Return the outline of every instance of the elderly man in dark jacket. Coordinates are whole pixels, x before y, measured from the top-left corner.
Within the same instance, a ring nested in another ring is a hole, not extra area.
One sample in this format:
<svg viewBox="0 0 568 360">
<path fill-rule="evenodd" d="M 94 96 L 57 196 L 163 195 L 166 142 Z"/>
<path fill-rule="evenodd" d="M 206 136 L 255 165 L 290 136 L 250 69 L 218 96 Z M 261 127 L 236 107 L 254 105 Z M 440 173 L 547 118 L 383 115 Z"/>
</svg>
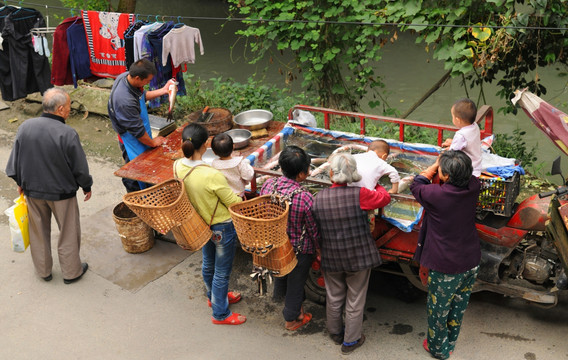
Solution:
<svg viewBox="0 0 568 360">
<path fill-rule="evenodd" d="M 377 184 L 374 190 L 356 187 L 348 187 L 347 184 L 361 180 L 361 176 L 357 171 L 356 161 L 350 154 L 339 153 L 330 158 L 330 178 L 333 183 L 332 187 L 320 191 L 317 195 L 312 209 L 320 234 L 321 266 L 326 286 L 326 305 L 327 327 L 333 341 L 338 344 L 342 344 L 341 350 L 343 354 L 349 354 L 364 343 L 365 337 L 362 333 L 363 314 L 371 269 L 382 264 L 379 252 L 371 235 L 368 220 L 367 211 L 383 207 L 390 202 L 390 194 L 381 186 Z M 343 309 L 345 309 L 345 322 L 343 327 Z"/>
<path fill-rule="evenodd" d="M 80 220 L 76 192 L 80 186 L 85 194 L 85 201 L 90 199 L 93 180 L 89 172 L 87 160 L 76 131 L 65 123 L 71 108 L 70 96 L 64 91 L 53 87 L 45 92 L 43 100 L 43 113 L 40 117 L 27 120 L 19 128 L 6 168 L 6 174 L 17 182 L 19 194 L 24 193 L 28 207 L 30 244 L 33 261 L 37 274 L 46 281 L 52 280 L 51 231 L 51 213 L 55 216 L 60 232 L 58 247 L 59 260 L 64 282 L 70 284 L 80 279 L 87 270 L 87 263 L 82 263 L 79 255 L 80 243 Z"/>
</svg>

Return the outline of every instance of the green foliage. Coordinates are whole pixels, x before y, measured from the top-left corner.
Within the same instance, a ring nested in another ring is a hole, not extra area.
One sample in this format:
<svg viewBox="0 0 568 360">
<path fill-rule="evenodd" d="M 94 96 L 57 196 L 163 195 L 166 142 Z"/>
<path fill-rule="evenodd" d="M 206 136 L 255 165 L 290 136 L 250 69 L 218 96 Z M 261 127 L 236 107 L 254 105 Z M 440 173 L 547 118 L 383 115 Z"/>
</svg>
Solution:
<svg viewBox="0 0 568 360">
<path fill-rule="evenodd" d="M 371 0 L 362 2 L 358 0 L 286 0 L 271 2 L 260 0 L 229 0 L 233 13 L 240 17 L 273 19 L 279 21 L 248 21 L 246 29 L 237 33 L 247 38 L 248 49 L 252 50 L 255 62 L 269 53 L 271 57 L 284 51 L 291 51 L 295 56 L 295 65 L 283 64 L 280 70 L 290 81 L 302 75 L 304 87 L 319 94 L 322 105 L 334 108 L 356 110 L 360 99 L 374 92 L 374 99 L 368 104 L 373 108 L 383 105 L 383 111 L 397 111 L 390 108 L 381 94 L 385 86 L 375 74 L 371 62 L 381 60 L 380 48 L 390 41 L 396 40 L 398 31 L 412 31 L 418 34 L 418 42 L 424 42 L 426 51 L 432 51 L 434 58 L 443 61 L 446 69 L 451 71 L 453 77 L 461 77 L 466 87 L 480 86 L 478 101 L 484 100 L 483 84 L 495 82 L 499 88 L 497 95 L 508 100 L 513 90 L 526 87 L 537 95 L 546 94 L 546 88 L 541 84 L 537 75 L 531 78 L 526 75 L 538 68 L 552 64 L 568 65 L 568 53 L 564 49 L 568 43 L 565 30 L 551 30 L 568 28 L 568 1 L 562 0 L 403 0 L 399 1 Z M 405 23 L 414 25 L 391 28 L 378 25 L 382 23 Z M 498 112 L 517 112 L 509 101 L 509 106 Z M 373 23 L 377 25 L 363 25 L 345 24 L 340 22 Z M 519 27 L 542 27 L 551 29 L 525 29 Z"/>
<path fill-rule="evenodd" d="M 427 51 L 433 50 L 433 57 L 443 61 L 447 70 L 451 70 L 453 76 L 463 76 L 470 86 L 481 85 L 480 96 L 483 97 L 483 84 L 496 82 L 499 87 L 497 95 L 508 100 L 513 90 L 526 87 L 537 95 L 546 94 L 546 89 L 539 81 L 538 75 L 528 79 L 527 74 L 537 68 L 553 64 L 567 65 L 568 59 L 564 48 L 568 43 L 565 30 L 530 29 L 516 28 L 490 28 L 495 26 L 566 28 L 568 24 L 568 2 L 564 0 L 474 0 L 451 1 L 407 0 L 387 3 L 384 10 L 388 22 L 440 24 L 449 27 L 423 27 L 413 26 L 404 28 L 414 30 L 419 34 L 418 42 L 424 41 Z M 515 109 L 509 101 L 509 106 L 498 111 L 516 113 Z"/>
<path fill-rule="evenodd" d="M 381 44 L 379 37 L 388 31 L 379 26 L 354 26 L 340 22 L 380 22 L 379 14 L 376 10 L 378 1 L 338 0 L 271 1 L 259 0 L 229 0 L 233 12 L 252 19 L 267 18 L 281 21 L 245 21 L 247 28 L 236 33 L 248 38 L 248 45 L 254 54 L 253 62 L 269 54 L 274 57 L 279 52 L 290 51 L 295 55 L 296 63 L 280 71 L 290 79 L 295 79 L 301 73 L 304 87 L 320 96 L 320 105 L 342 109 L 356 110 L 360 99 L 370 91 L 375 91 L 381 88 L 383 84 L 375 74 L 371 61 L 379 60 Z M 309 21 L 307 22 L 283 22 L 288 20 Z M 339 23 L 323 23 L 324 20 Z"/>
<path fill-rule="evenodd" d="M 370 120 L 366 120 L 366 131 L 365 136 L 374 137 L 378 137 L 388 139 L 399 139 L 399 128 L 398 124 Z M 411 126 L 406 126 L 404 136 L 405 142 L 429 144 L 437 144 L 437 134 L 436 130 Z M 360 134 L 360 123 L 358 118 L 355 122 L 350 118 L 342 117 L 332 121 L 331 128 L 335 130 Z M 318 126 L 323 128 L 323 121 L 318 122 Z"/>
<path fill-rule="evenodd" d="M 287 121 L 288 111 L 292 106 L 307 102 L 304 94 L 295 94 L 288 90 L 266 85 L 252 77 L 248 79 L 246 83 L 239 83 L 233 79 L 213 78 L 207 80 L 195 79 L 194 74 L 184 73 L 184 77 L 188 96 L 178 97 L 175 113 L 176 118 L 183 118 L 186 114 L 203 109 L 206 106 L 228 108 L 233 114 L 252 109 L 264 109 L 272 112 L 276 121 Z"/>
<path fill-rule="evenodd" d="M 61 0 L 61 3 L 66 7 L 74 9 L 92 10 L 103 11 L 108 11 L 110 8 L 110 0 Z"/>
<path fill-rule="evenodd" d="M 516 128 L 511 135 L 509 134 L 496 134 L 494 143 L 493 144 L 493 149 L 497 155 L 509 158 L 514 158 L 520 161 L 522 166 L 526 169 L 531 168 L 534 173 L 539 173 L 542 169 L 542 165 L 536 165 L 535 162 L 537 159 L 536 155 L 537 145 L 529 148 L 524 139 L 526 132 Z"/>
</svg>

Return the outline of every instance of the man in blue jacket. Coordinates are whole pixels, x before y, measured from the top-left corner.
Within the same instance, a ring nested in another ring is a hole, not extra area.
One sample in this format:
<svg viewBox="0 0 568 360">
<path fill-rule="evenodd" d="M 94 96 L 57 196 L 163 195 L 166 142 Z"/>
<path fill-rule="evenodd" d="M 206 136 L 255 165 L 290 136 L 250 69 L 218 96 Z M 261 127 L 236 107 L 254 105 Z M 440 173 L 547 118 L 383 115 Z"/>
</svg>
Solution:
<svg viewBox="0 0 568 360">
<path fill-rule="evenodd" d="M 125 164 L 134 159 L 146 150 L 162 145 L 167 139 L 160 136 L 152 138 L 148 114 L 146 106 L 146 100 L 151 100 L 160 96 L 168 94 L 169 86 L 175 82 L 170 80 L 160 89 L 145 91 L 144 87 L 152 80 L 157 71 L 153 63 L 146 59 L 140 59 L 130 66 L 129 71 L 117 76 L 110 95 L 108 105 L 108 111 L 112 126 L 118 135 L 119 144 Z M 145 188 L 147 184 L 123 178 L 123 184 L 128 192 L 136 191 Z"/>
<path fill-rule="evenodd" d="M 58 255 L 64 283 L 69 284 L 79 280 L 87 270 L 88 264 L 82 263 L 79 255 L 81 230 L 79 211 L 76 194 L 79 187 L 83 188 L 84 201 L 90 200 L 93 181 L 89 171 L 87 160 L 76 131 L 65 123 L 71 109 L 70 96 L 60 88 L 51 88 L 45 92 L 43 100 L 43 112 L 40 117 L 27 120 L 19 127 L 6 168 L 6 174 L 17 182 L 19 193 L 25 195 L 28 208 L 30 243 L 32 258 L 36 272 L 46 281 L 52 280 L 51 231 L 51 213 L 56 218 L 60 233 L 58 244 Z"/>
</svg>

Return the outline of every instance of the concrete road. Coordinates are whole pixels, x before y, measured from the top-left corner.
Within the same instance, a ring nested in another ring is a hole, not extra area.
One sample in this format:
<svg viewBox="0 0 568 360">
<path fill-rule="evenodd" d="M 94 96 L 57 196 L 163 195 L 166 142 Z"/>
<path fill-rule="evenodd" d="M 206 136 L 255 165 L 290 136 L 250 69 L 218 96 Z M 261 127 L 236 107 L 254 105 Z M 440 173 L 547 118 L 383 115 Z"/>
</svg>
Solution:
<svg viewBox="0 0 568 360">
<path fill-rule="evenodd" d="M 0 359 L 138 359 L 326 359 L 430 359 L 421 344 L 425 335 L 426 323 L 425 295 L 421 294 L 413 303 L 406 303 L 396 298 L 395 288 L 384 278 L 376 276 L 368 295 L 363 329 L 367 338 L 366 344 L 349 356 L 340 355 L 340 347 L 332 343 L 325 329 L 325 308 L 310 302 L 305 303 L 306 311 L 313 312 L 314 318 L 306 328 L 296 332 L 285 331 L 281 313 L 282 304 L 274 303 L 269 297 L 259 297 L 248 275 L 250 256 L 238 251 L 230 287 L 243 293 L 244 300 L 232 306 L 232 310 L 247 315 L 248 321 L 242 326 L 220 326 L 210 324 L 211 313 L 206 303 L 200 272 L 200 253 L 193 254 L 161 277 L 136 292 L 127 291 L 89 270 L 82 280 L 72 285 L 63 285 L 54 246 L 54 280 L 46 283 L 35 275 L 29 252 L 21 254 L 11 252 L 6 216 L 0 218 L 0 232 L 3 236 L 0 245 Z M 563 295 L 557 308 L 543 309 L 495 294 L 479 293 L 472 296 L 455 352 L 450 359 L 463 360 L 515 359 L 522 360 L 555 360 L 568 359 L 568 297 Z M 95 184 L 91 201 L 80 204 L 83 224 L 89 221 L 89 216 L 119 201 L 122 194 L 121 182 L 111 175 L 117 166 L 90 158 Z M 15 196 L 15 186 L 10 179 L 0 175 L 0 208 L 4 210 Z M 0 133 L 0 168 L 4 170 L 10 144 L 7 133 Z"/>
</svg>

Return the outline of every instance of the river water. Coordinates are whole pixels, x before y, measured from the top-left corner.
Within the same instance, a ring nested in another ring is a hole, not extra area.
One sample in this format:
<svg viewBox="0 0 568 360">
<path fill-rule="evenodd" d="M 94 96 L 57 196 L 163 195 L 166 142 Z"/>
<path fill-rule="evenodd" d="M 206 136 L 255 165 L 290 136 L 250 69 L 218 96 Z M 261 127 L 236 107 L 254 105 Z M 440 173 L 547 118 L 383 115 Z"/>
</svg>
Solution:
<svg viewBox="0 0 568 360">
<path fill-rule="evenodd" d="M 254 65 L 248 64 L 243 44 L 234 33 L 238 29 L 243 27 L 242 23 L 218 20 L 192 19 L 180 18 L 186 25 L 200 28 L 206 55 L 197 56 L 196 63 L 188 67 L 189 71 L 204 80 L 214 77 L 230 77 L 242 82 L 255 74 L 264 81 L 282 87 L 291 86 L 294 91 L 302 91 L 299 80 L 290 84 L 285 84 L 285 78 L 278 73 L 278 68 L 292 59 L 288 56 L 274 55 L 272 65 L 268 60 Z M 424 44 L 416 44 L 414 36 L 407 34 L 399 34 L 397 42 L 387 44 L 383 49 L 381 61 L 376 63 L 376 73 L 381 76 L 386 86 L 386 98 L 390 106 L 399 109 L 402 114 L 443 76 L 445 71 L 442 63 L 432 59 L 430 54 L 424 50 Z M 537 146 L 537 163 L 543 163 L 541 174 L 548 173 L 552 160 L 562 154 L 542 132 L 538 131 L 521 109 L 516 115 L 497 114 L 497 109 L 504 106 L 504 101 L 495 96 L 497 87 L 485 85 L 486 104 L 493 106 L 495 113 L 494 132 L 511 134 L 517 127 L 526 131 L 525 141 L 530 146 Z M 225 18 L 228 14 L 228 7 L 223 1 L 215 0 L 168 1 L 162 0 L 138 0 L 136 9 L 141 18 L 153 20 L 178 21 L 178 17 L 208 17 Z M 466 96 L 460 78 L 450 80 L 410 115 L 409 119 L 451 124 L 450 108 L 456 100 Z M 549 92 L 542 98 L 566 113 L 568 112 L 567 85 L 566 77 L 559 77 L 559 70 L 555 68 L 541 68 L 526 76 L 533 77 L 537 74 Z M 53 8 L 62 6 L 59 0 L 41 0 L 42 7 L 31 3 L 41 3 L 37 1 L 22 4 L 42 10 L 49 15 L 50 25 L 54 26 L 64 18 L 70 16 L 70 11 Z M 471 98 L 476 101 L 480 89 L 468 89 Z M 568 170 L 568 159 L 564 159 L 563 170 Z M 378 110 L 364 108 L 364 112 L 377 113 Z M 550 178 L 559 183 L 558 178 Z"/>
</svg>

